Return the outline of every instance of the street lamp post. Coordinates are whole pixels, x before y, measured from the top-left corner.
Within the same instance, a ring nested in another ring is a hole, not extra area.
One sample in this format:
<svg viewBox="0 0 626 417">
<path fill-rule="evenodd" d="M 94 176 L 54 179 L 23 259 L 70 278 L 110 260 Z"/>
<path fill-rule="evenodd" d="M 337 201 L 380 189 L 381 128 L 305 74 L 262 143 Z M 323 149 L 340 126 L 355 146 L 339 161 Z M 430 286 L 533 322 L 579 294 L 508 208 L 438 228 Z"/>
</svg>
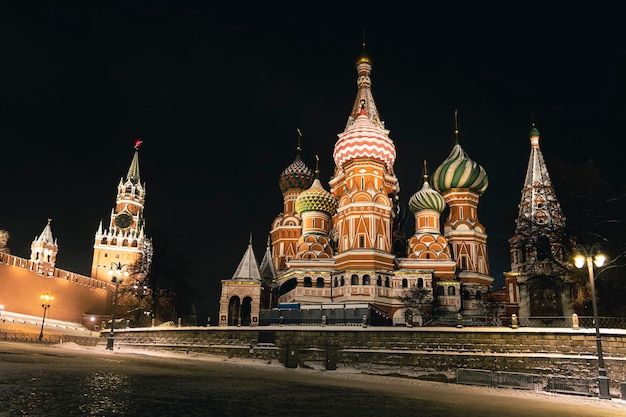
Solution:
<svg viewBox="0 0 626 417">
<path fill-rule="evenodd" d="M 118 263 L 113 262 L 109 271 L 110 276 L 111 274 L 111 282 L 115 284 L 114 304 L 113 305 L 111 320 L 110 333 L 107 339 L 107 350 L 113 350 L 114 344 L 114 338 L 115 336 L 114 331 L 115 323 L 115 319 L 117 304 L 119 285 L 123 283 L 124 277 L 128 276 L 128 272 L 125 265 Z"/>
<path fill-rule="evenodd" d="M 42 322 L 41 329 L 39 336 L 39 342 L 42 342 L 43 338 L 43 333 L 45 321 L 46 313 L 47 309 L 50 308 L 51 302 L 54 298 L 53 296 L 47 293 L 41 295 L 40 298 L 43 301 L 41 306 L 44 309 Z"/>
<path fill-rule="evenodd" d="M 590 283 L 595 329 L 595 336 L 597 348 L 598 362 L 598 397 L 602 399 L 611 399 L 609 388 L 609 380 L 604 363 L 602 348 L 602 344 L 599 325 L 595 287 L 594 265 L 599 268 L 603 266 L 606 259 L 604 255 L 599 252 L 599 244 L 594 244 L 590 249 L 580 245 L 577 246 L 577 254 L 575 258 L 575 264 L 579 269 L 587 265 L 588 272 Z"/>
</svg>

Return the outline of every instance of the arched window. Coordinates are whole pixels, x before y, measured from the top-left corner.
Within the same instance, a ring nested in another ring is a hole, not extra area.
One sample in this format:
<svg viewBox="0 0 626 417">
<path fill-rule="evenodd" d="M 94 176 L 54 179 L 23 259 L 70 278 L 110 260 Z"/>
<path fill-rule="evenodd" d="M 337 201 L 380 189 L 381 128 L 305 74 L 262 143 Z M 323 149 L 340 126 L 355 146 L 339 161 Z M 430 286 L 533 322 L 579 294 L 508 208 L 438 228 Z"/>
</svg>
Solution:
<svg viewBox="0 0 626 417">
<path fill-rule="evenodd" d="M 382 286 L 382 278 L 379 274 L 377 278 L 377 284 L 378 286 Z"/>
<path fill-rule="evenodd" d="M 359 281 L 359 279 L 358 275 L 354 274 L 351 277 L 351 285 L 358 285 Z"/>
<path fill-rule="evenodd" d="M 334 277 L 334 287 L 337 287 L 338 285 L 338 281 L 337 277 Z"/>
<path fill-rule="evenodd" d="M 291 278 L 293 279 L 290 279 L 285 283 L 280 286 L 278 292 L 279 290 L 278 295 L 281 296 L 288 293 L 289 292 L 296 288 L 297 284 L 297 280 L 295 278 Z"/>
<path fill-rule="evenodd" d="M 322 277 L 318 277 L 316 281 L 316 288 L 324 288 L 324 278 Z"/>
<path fill-rule="evenodd" d="M 385 279 L 385 287 L 389 288 L 390 286 L 390 279 L 391 278 L 387 277 Z"/>
<path fill-rule="evenodd" d="M 455 294 L 455 287 L 453 286 L 449 286 L 448 289 L 448 295 L 450 296 L 454 296 Z"/>
<path fill-rule="evenodd" d="M 345 280 L 343 274 L 340 278 L 340 285 L 343 286 L 345 285 Z"/>
<path fill-rule="evenodd" d="M 424 282 L 422 278 L 418 278 L 417 283 L 417 287 L 419 288 L 423 288 L 424 286 Z"/>
<path fill-rule="evenodd" d="M 366 274 L 365 276 L 364 274 L 362 281 L 364 286 L 365 285 L 370 285 L 370 276 Z"/>
<path fill-rule="evenodd" d="M 482 300 L 482 293 L 481 291 L 477 291 L 475 296 L 477 300 Z"/>
<path fill-rule="evenodd" d="M 402 288 L 407 288 L 408 286 L 408 280 L 405 278 L 403 278 L 402 281 Z"/>
<path fill-rule="evenodd" d="M 305 277 L 304 280 L 304 287 L 312 287 L 312 281 L 311 277 Z"/>
</svg>

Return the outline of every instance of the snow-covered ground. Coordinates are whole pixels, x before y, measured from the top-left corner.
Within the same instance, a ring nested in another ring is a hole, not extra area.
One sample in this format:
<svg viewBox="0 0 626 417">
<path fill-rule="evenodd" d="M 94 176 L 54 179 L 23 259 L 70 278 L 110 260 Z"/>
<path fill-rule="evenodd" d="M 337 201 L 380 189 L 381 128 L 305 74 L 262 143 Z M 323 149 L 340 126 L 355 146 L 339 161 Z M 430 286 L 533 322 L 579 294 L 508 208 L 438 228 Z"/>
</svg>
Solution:
<svg viewBox="0 0 626 417">
<path fill-rule="evenodd" d="M 113 356 L 117 355 L 158 357 L 170 360 L 213 362 L 225 363 L 235 366 L 261 370 L 265 372 L 278 373 L 292 377 L 300 375 L 305 380 L 314 375 L 335 380 L 349 381 L 353 384 L 367 386 L 388 386 L 403 390 L 410 389 L 420 391 L 431 389 L 435 392 L 440 391 L 450 395 L 486 395 L 492 397 L 502 397 L 504 402 L 508 398 L 515 398 L 555 404 L 573 405 L 607 411 L 596 415 L 613 415 L 626 417 L 626 401 L 620 397 L 610 400 L 574 395 L 558 394 L 541 391 L 484 387 L 478 386 L 432 382 L 409 377 L 389 376 L 382 372 L 371 370 L 366 371 L 340 365 L 336 370 L 326 370 L 321 363 L 304 362 L 304 366 L 296 368 L 287 368 L 279 362 L 259 359 L 227 357 L 193 352 L 185 353 L 146 348 L 133 348 L 117 344 L 114 351 L 107 350 L 104 344 L 91 347 L 66 342 L 58 344 L 44 345 L 50 349 L 71 351 L 76 354 Z M 64 324 L 50 321 L 50 328 L 46 319 L 46 332 L 67 331 Z M 41 326 L 41 323 L 31 320 L 23 320 L 22 326 Z M 43 347 L 38 344 L 21 343 L 21 348 L 27 349 L 31 346 L 39 349 Z M 462 328 L 455 331 L 485 331 L 480 328 Z M 90 334 L 83 328 L 76 328 L 76 332 Z M 579 333 L 593 332 L 593 329 L 580 329 Z M 92 337 L 99 338 L 99 333 L 93 332 Z M 524 328 L 524 331 L 541 330 Z M 558 329 L 562 331 L 572 331 L 572 329 Z M 11 321 L 12 326 L 20 323 Z M 10 324 L 7 320 L 4 327 Z"/>
<path fill-rule="evenodd" d="M 418 389 L 426 386 L 439 387 L 449 395 L 462 393 L 488 394 L 493 396 L 510 398 L 514 397 L 568 404 L 577 404 L 583 407 L 594 407 L 623 412 L 623 416 L 626 417 L 626 401 L 619 398 L 608 400 L 590 397 L 517 389 L 495 388 L 479 386 L 434 382 L 408 378 L 367 373 L 350 367 L 338 366 L 336 370 L 326 370 L 321 364 L 305 362 L 304 367 L 292 368 L 287 368 L 278 361 L 270 361 L 255 359 L 228 357 L 192 352 L 186 353 L 134 348 L 123 346 L 117 347 L 111 351 L 102 346 L 90 347 L 81 346 L 74 343 L 51 345 L 56 349 L 69 349 L 90 354 L 96 353 L 108 355 L 141 355 L 179 360 L 188 360 L 227 363 L 237 366 L 257 368 L 264 371 L 301 374 L 303 378 L 312 374 L 319 374 L 329 378 L 346 379 L 356 381 L 361 381 L 365 384 L 382 384 L 401 385 L 405 387 L 414 387 Z"/>
</svg>

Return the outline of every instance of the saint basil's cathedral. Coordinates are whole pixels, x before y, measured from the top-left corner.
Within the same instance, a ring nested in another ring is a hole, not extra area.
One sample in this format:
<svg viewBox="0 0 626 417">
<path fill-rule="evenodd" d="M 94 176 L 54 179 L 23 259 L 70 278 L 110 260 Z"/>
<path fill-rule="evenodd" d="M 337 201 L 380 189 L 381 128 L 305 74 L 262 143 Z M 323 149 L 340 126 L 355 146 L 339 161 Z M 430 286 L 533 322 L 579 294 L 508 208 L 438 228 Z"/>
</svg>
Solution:
<svg viewBox="0 0 626 417">
<path fill-rule="evenodd" d="M 218 325 L 257 325 L 263 312 L 283 306 L 321 308 L 325 305 L 345 309 L 364 304 L 394 324 L 405 323 L 407 308 L 399 299 L 411 287 L 424 288 L 428 295 L 427 303 L 441 315 L 484 318 L 486 295 L 496 295 L 504 315 L 521 314 L 527 317 L 538 313 L 562 316 L 572 313 L 572 293 L 576 290 L 562 268 L 563 252 L 560 239 L 565 221 L 551 183 L 539 146 L 539 132 L 533 125 L 530 132 L 531 154 L 520 205 L 515 236 L 510 239 L 511 271 L 505 273 L 505 290 L 492 291 L 494 278 L 490 275 L 486 231 L 478 216 L 479 197 L 488 189 L 488 176 L 481 165 L 471 159 L 460 143 L 457 116 L 455 112 L 454 145 L 446 159 L 430 174 L 424 160 L 423 185 L 409 198 L 408 207 L 416 220 L 413 235 L 405 237 L 399 199 L 399 181 L 395 173 L 396 147 L 380 117 L 372 92 L 372 61 L 364 52 L 356 62 L 358 91 L 344 130 L 339 134 L 333 150 L 334 172 L 326 188 L 321 180 L 317 162 L 313 170 L 301 159 L 299 143 L 294 161 L 280 174 L 278 185 L 283 197 L 283 211 L 272 221 L 265 253 L 259 264 L 252 248 L 252 238 L 232 278 L 222 280 Z M 537 256 L 538 239 L 550 256 Z"/>
</svg>

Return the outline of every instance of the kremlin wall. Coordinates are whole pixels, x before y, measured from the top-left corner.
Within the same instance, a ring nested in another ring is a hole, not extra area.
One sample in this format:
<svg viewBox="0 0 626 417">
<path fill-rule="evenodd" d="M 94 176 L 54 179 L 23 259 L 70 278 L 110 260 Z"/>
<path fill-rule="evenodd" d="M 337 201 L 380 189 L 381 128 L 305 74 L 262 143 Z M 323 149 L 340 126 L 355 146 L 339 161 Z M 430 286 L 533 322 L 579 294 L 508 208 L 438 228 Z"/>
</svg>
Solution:
<svg viewBox="0 0 626 417">
<path fill-rule="evenodd" d="M 56 268 L 45 273 L 38 270 L 38 263 L 29 260 L 4 253 L 0 253 L 0 292 L 1 296 L 0 301 L 6 311 L 18 312 L 22 314 L 41 317 L 43 313 L 40 296 L 47 293 L 54 297 L 47 312 L 48 318 L 87 325 L 93 316 L 97 324 L 111 317 L 104 314 L 110 310 L 114 285 L 110 283 Z"/>
<path fill-rule="evenodd" d="M 3 310 L 25 315 L 40 317 L 45 313 L 47 318 L 81 324 L 85 326 L 110 320 L 113 308 L 113 303 L 117 288 L 111 280 L 111 272 L 119 266 L 125 269 L 143 255 L 145 241 L 143 212 L 145 195 L 145 185 L 140 182 L 138 149 L 142 141 L 136 140 L 134 148 L 134 154 L 126 178 L 122 177 L 118 183 L 115 204 L 112 210 L 108 227 L 101 221 L 95 235 L 91 277 L 56 268 L 55 263 L 59 248 L 56 240 L 53 236 L 50 219 L 40 235 L 31 243 L 31 254 L 29 259 L 20 258 L 9 254 L 5 247 L 8 233 L 0 229 L 0 241 L 4 246 L 0 246 L 0 304 Z M 49 308 L 43 309 L 41 297 L 45 294 L 52 297 Z M 118 311 L 117 319 L 125 314 Z M 132 285 L 129 279 L 124 285 Z"/>
</svg>

